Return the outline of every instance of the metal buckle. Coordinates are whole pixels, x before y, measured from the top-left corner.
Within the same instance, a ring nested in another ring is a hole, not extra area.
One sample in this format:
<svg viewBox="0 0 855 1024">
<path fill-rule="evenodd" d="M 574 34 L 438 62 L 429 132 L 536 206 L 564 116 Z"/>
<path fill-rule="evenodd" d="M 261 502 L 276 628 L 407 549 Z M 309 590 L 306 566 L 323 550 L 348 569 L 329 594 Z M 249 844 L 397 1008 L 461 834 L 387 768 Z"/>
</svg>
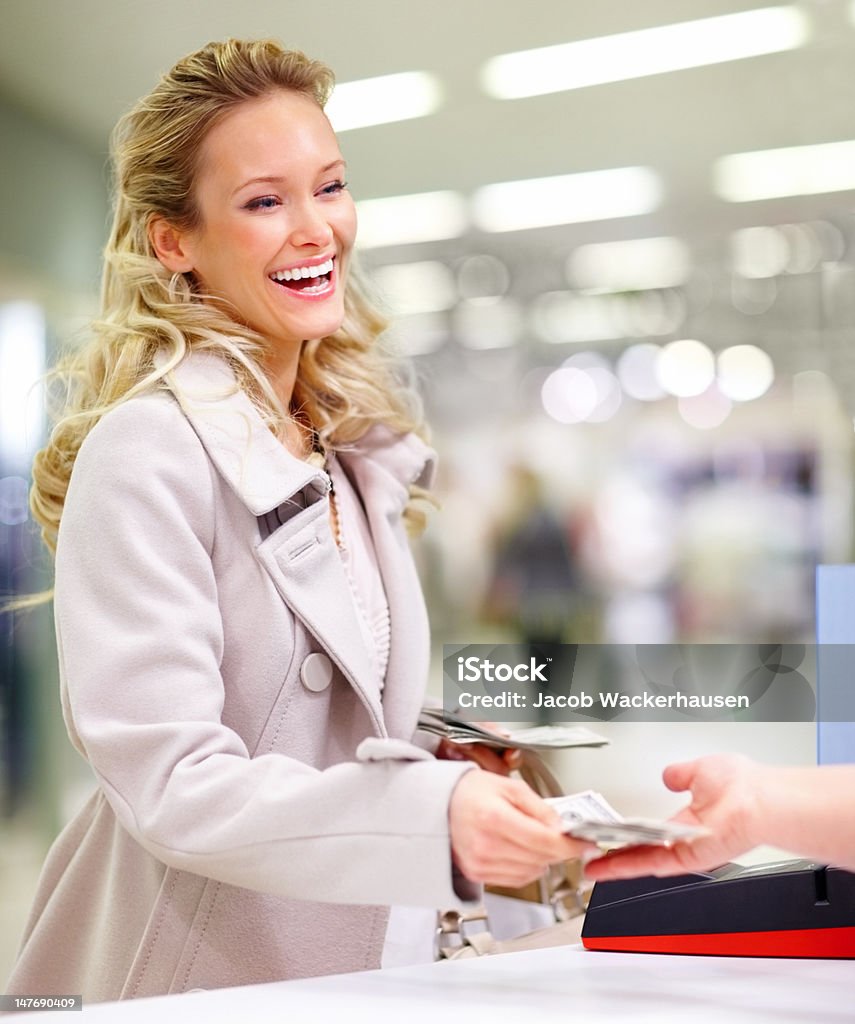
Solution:
<svg viewBox="0 0 855 1024">
<path fill-rule="evenodd" d="M 472 911 L 464 912 L 450 910 L 438 913 L 434 947 L 434 955 L 436 960 L 440 960 L 450 951 L 456 950 L 467 944 L 468 940 L 467 932 L 473 931 L 469 926 L 481 922 L 482 928 L 474 928 L 474 932 L 488 930 L 488 917 L 485 907 L 480 907 Z"/>
</svg>

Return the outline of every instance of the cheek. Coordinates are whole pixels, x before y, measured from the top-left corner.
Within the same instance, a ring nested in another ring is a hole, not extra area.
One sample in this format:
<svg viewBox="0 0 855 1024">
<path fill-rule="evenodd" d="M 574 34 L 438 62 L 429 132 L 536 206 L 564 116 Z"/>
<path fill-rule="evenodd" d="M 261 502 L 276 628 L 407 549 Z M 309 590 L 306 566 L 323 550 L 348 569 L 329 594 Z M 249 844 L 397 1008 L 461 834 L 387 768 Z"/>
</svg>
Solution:
<svg viewBox="0 0 855 1024">
<path fill-rule="evenodd" d="M 346 205 L 343 204 L 342 209 L 337 212 L 335 230 L 343 245 L 348 249 L 352 247 L 356 238 L 357 226 L 357 217 L 355 205 L 351 199 Z"/>
<path fill-rule="evenodd" d="M 234 226 L 230 233 L 230 240 L 234 249 L 244 253 L 250 253 L 267 254 L 271 247 L 275 250 L 281 243 L 281 225 L 278 229 L 273 218 L 269 217 L 265 220 L 252 223 L 245 223 Z"/>
<path fill-rule="evenodd" d="M 208 218 L 202 239 L 209 261 L 216 261 L 222 264 L 236 257 L 241 257 L 264 252 L 281 237 L 282 226 L 277 216 L 264 216 L 252 217 L 240 213 L 236 215 L 224 215 Z"/>
</svg>

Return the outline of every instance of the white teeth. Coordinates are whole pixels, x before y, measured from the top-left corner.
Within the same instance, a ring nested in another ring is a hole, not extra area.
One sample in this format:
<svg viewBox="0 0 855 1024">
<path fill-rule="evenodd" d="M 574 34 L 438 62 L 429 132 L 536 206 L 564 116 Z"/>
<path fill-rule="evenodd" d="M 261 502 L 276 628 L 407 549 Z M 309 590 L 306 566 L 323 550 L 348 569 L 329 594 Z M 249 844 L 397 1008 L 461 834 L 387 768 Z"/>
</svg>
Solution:
<svg viewBox="0 0 855 1024">
<path fill-rule="evenodd" d="M 295 268 L 291 270 L 283 270 L 277 271 L 270 275 L 273 280 L 280 281 L 285 281 L 298 280 L 306 278 L 314 278 L 325 275 L 330 274 L 333 268 L 333 259 L 331 258 L 322 264 L 310 267 Z"/>
</svg>

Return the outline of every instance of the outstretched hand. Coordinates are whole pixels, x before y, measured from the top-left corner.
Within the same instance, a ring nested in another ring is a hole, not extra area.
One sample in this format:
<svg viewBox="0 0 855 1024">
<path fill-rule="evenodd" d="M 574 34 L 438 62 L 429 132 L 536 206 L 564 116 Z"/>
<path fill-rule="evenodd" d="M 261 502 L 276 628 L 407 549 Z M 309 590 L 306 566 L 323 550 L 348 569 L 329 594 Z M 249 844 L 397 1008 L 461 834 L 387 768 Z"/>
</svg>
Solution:
<svg viewBox="0 0 855 1024">
<path fill-rule="evenodd" d="M 764 767 L 744 757 L 736 755 L 711 755 L 697 760 L 668 766 L 663 774 L 665 785 L 674 792 L 691 791 L 692 803 L 672 819 L 677 822 L 708 827 L 712 834 L 689 842 L 678 842 L 669 847 L 643 846 L 623 848 L 588 862 L 585 869 L 586 875 L 597 882 L 646 875 L 666 876 L 714 868 L 751 849 L 760 842 L 762 779 Z"/>
</svg>

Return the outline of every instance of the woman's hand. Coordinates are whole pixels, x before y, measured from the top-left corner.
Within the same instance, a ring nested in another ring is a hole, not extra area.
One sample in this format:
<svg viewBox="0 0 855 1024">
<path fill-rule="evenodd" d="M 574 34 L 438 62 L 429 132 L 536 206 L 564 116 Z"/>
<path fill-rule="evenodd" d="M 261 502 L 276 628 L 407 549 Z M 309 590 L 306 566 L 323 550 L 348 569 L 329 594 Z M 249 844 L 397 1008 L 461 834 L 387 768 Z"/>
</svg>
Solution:
<svg viewBox="0 0 855 1024">
<path fill-rule="evenodd" d="M 500 750 L 478 743 L 458 743 L 443 737 L 439 743 L 434 753 L 435 758 L 446 760 L 471 760 L 484 770 L 507 776 L 522 764 L 522 751 L 513 747 Z M 498 736 L 507 736 L 507 732 L 495 723 L 489 722 L 476 722 L 478 726 L 494 733 Z"/>
<path fill-rule="evenodd" d="M 462 874 L 471 881 L 513 887 L 522 886 L 540 877 L 549 865 L 578 856 L 592 845 L 574 840 L 564 835 L 558 815 L 522 781 L 503 778 L 487 771 L 473 770 L 463 775 L 454 789 L 449 807 L 449 823 L 453 858 Z"/>
<path fill-rule="evenodd" d="M 521 764 L 521 751 L 516 748 L 508 748 L 502 751 L 479 743 L 469 743 L 463 744 L 444 738 L 439 741 L 434 756 L 439 759 L 448 760 L 467 760 L 472 761 L 486 771 L 501 775 L 507 776 Z"/>
<path fill-rule="evenodd" d="M 760 842 L 763 825 L 762 801 L 765 767 L 739 755 L 712 755 L 693 761 L 668 766 L 663 775 L 664 784 L 674 792 L 691 791 L 692 803 L 675 817 L 673 821 L 710 828 L 712 835 L 689 842 L 679 842 L 670 847 L 644 846 L 624 848 L 589 862 L 585 869 L 586 876 L 597 881 L 648 875 L 665 876 L 705 870 L 716 867 L 749 850 Z"/>
</svg>

